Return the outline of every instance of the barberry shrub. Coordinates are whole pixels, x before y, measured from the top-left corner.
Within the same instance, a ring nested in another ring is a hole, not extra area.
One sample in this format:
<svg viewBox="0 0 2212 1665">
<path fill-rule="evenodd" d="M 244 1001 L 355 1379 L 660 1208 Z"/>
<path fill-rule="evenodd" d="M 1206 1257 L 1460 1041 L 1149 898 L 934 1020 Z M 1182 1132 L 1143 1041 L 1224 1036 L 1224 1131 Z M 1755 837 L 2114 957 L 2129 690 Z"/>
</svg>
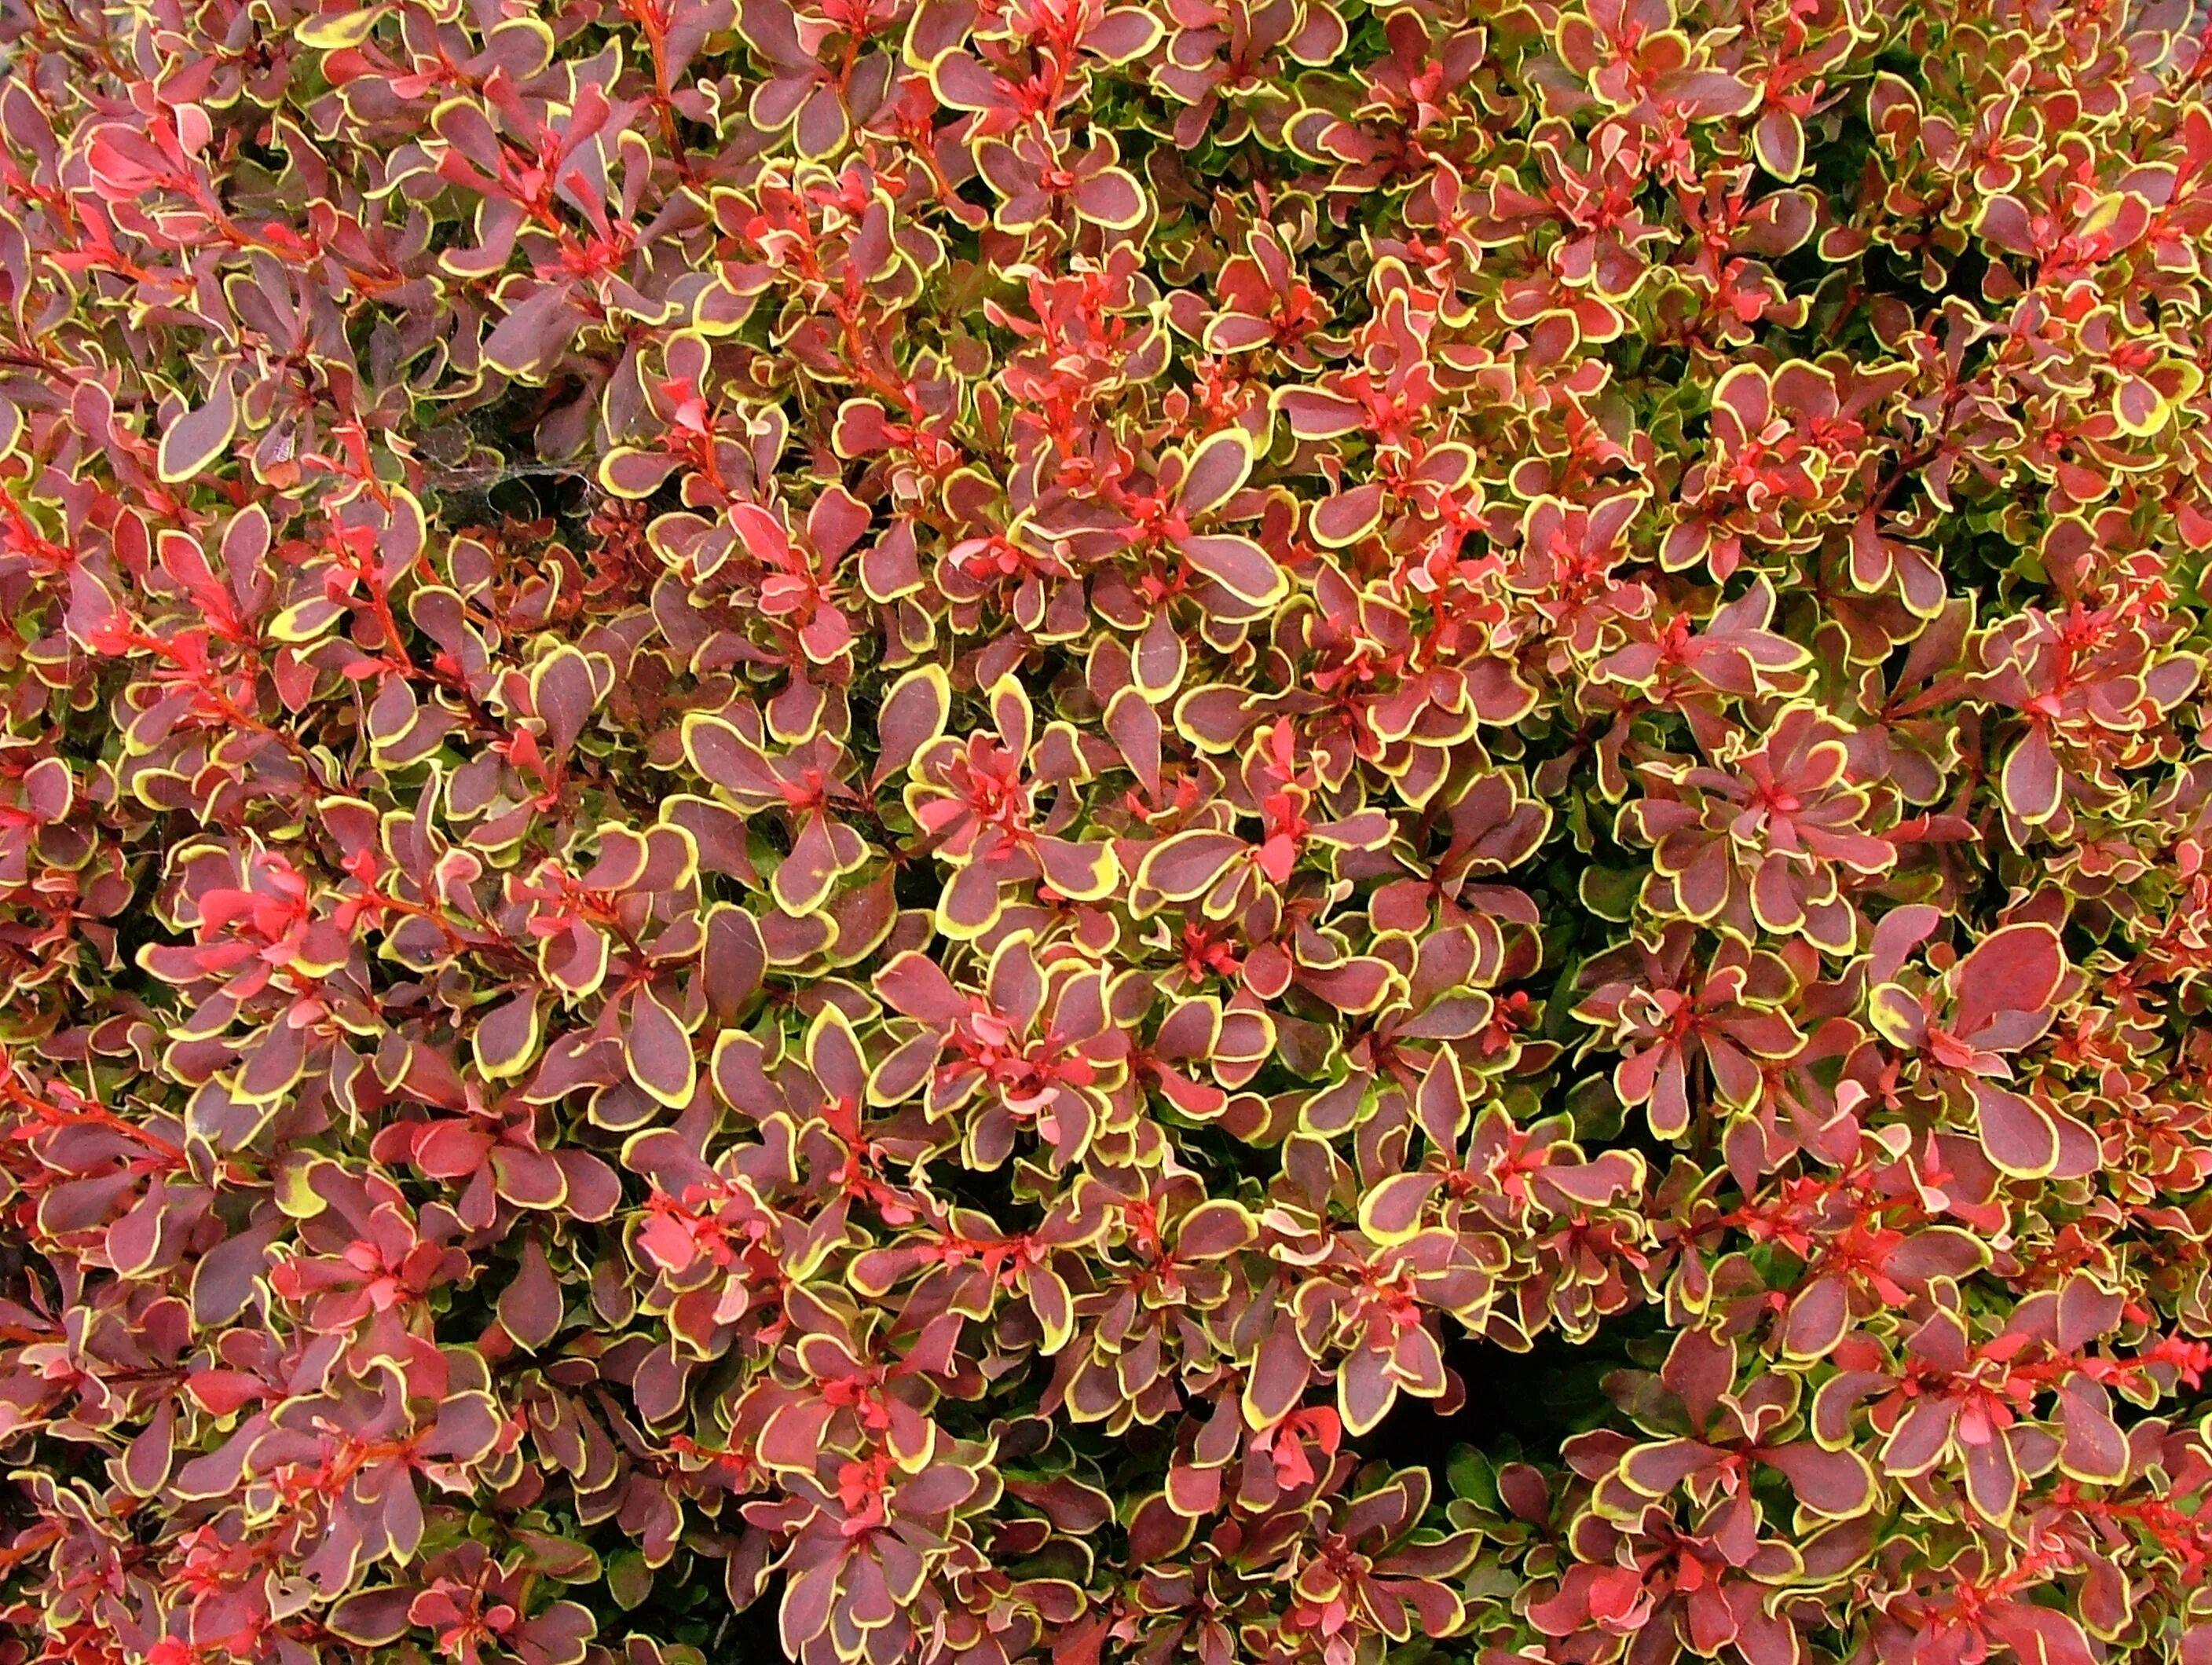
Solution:
<svg viewBox="0 0 2212 1665">
<path fill-rule="evenodd" d="M 2212 71 L 2201 7 L 2163 0 L 0 0 L 0 1665 L 2084 1665 L 2211 1662 L 2212 757 L 2203 743 L 2212 515 Z"/>
</svg>

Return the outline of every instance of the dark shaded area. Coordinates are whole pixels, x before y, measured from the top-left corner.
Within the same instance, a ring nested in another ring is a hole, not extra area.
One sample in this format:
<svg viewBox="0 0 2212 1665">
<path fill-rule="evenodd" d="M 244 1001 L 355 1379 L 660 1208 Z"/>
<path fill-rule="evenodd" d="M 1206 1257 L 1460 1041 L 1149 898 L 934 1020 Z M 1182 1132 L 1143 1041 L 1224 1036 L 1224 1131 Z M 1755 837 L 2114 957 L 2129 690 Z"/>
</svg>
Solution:
<svg viewBox="0 0 2212 1665">
<path fill-rule="evenodd" d="M 1650 1312 L 1640 1310 L 1607 1322 L 1595 1337 L 1580 1345 L 1549 1331 L 1524 1353 L 1488 1341 L 1463 1337 L 1447 1342 L 1445 1362 L 1465 1385 L 1465 1401 L 1455 1411 L 1440 1415 L 1434 1402 L 1402 1396 L 1381 1425 L 1356 1443 L 1363 1455 L 1398 1467 L 1418 1466 L 1431 1470 L 1443 1495 L 1443 1471 L 1454 1449 L 1468 1445 L 1499 1460 L 1528 1452 L 1554 1461 L 1561 1441 L 1603 1423 L 1613 1408 L 1601 1385 L 1607 1374 L 1632 1364 L 1631 1348 L 1638 1335 L 1653 1328 Z"/>
<path fill-rule="evenodd" d="M 779 1633 L 778 1615 L 781 1601 L 783 1580 L 779 1575 L 760 1598 L 741 1611 L 726 1613 L 706 1650 L 711 1662 L 729 1662 L 731 1665 L 747 1665 L 748 1662 L 781 1662 L 785 1657 Z"/>
<path fill-rule="evenodd" d="M 674 1561 L 657 1571 L 644 1600 L 630 1610 L 600 1603 L 599 1615 L 600 1641 L 612 1643 L 621 1658 L 620 1638 L 629 1633 L 699 1650 L 711 1665 L 780 1665 L 787 1659 L 780 1638 L 779 1616 L 785 1583 L 781 1573 L 773 1577 L 760 1597 L 741 1611 L 732 1608 L 726 1594 L 722 1563 L 717 1559 L 680 1551 Z"/>
</svg>

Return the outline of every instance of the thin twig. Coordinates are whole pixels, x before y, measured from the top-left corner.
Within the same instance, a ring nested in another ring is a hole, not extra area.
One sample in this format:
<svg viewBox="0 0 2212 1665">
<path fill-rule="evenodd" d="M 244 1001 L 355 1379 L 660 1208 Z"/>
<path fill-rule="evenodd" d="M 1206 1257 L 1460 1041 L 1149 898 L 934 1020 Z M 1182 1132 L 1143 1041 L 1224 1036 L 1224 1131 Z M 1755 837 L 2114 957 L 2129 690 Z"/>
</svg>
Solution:
<svg viewBox="0 0 2212 1665">
<path fill-rule="evenodd" d="M 574 465 L 537 464 L 465 469 L 455 469 L 426 472 L 422 483 L 426 489 L 445 492 L 469 489 L 484 489 L 509 481 L 536 477 L 592 478 L 591 470 Z"/>
</svg>

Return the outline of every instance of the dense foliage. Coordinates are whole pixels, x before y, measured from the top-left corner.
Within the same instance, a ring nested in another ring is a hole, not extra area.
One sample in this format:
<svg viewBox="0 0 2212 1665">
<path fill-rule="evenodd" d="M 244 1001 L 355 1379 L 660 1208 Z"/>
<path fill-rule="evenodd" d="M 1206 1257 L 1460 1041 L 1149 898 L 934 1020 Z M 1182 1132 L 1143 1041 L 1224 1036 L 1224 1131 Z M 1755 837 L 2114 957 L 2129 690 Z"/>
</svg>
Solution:
<svg viewBox="0 0 2212 1665">
<path fill-rule="evenodd" d="M 2212 1662 L 2212 758 L 2204 744 L 2212 475 L 2212 62 L 2186 0 L 0 0 L 0 1665 L 679 1665 L 722 1660 L 1072 1665 Z"/>
</svg>

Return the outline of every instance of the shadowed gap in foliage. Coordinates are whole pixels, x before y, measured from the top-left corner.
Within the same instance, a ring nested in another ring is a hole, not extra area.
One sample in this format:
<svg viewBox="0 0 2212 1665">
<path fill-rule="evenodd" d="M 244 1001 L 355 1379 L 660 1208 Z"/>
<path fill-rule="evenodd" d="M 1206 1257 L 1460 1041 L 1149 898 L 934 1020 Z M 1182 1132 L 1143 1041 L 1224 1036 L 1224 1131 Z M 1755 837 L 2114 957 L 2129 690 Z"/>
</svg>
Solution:
<svg viewBox="0 0 2212 1665">
<path fill-rule="evenodd" d="M 1555 1447 L 1562 1429 L 1576 1433 L 1601 1423 L 1612 1408 L 1601 1385 L 1607 1374 L 1631 1364 L 1630 1344 L 1654 1327 L 1650 1315 L 1637 1311 L 1611 1321 L 1587 1342 L 1577 1343 L 1554 1331 L 1540 1335 L 1528 1351 L 1521 1353 L 1491 1341 L 1462 1335 L 1447 1341 L 1445 1360 L 1466 1389 L 1463 1403 L 1449 1413 L 1439 1413 L 1435 1401 L 1401 1396 L 1382 1423 L 1354 1444 L 1364 1456 L 1397 1467 L 1422 1467 L 1435 1476 L 1439 1498 L 1448 1494 L 1444 1470 L 1455 1449 L 1469 1445 L 1498 1460 Z"/>
</svg>

